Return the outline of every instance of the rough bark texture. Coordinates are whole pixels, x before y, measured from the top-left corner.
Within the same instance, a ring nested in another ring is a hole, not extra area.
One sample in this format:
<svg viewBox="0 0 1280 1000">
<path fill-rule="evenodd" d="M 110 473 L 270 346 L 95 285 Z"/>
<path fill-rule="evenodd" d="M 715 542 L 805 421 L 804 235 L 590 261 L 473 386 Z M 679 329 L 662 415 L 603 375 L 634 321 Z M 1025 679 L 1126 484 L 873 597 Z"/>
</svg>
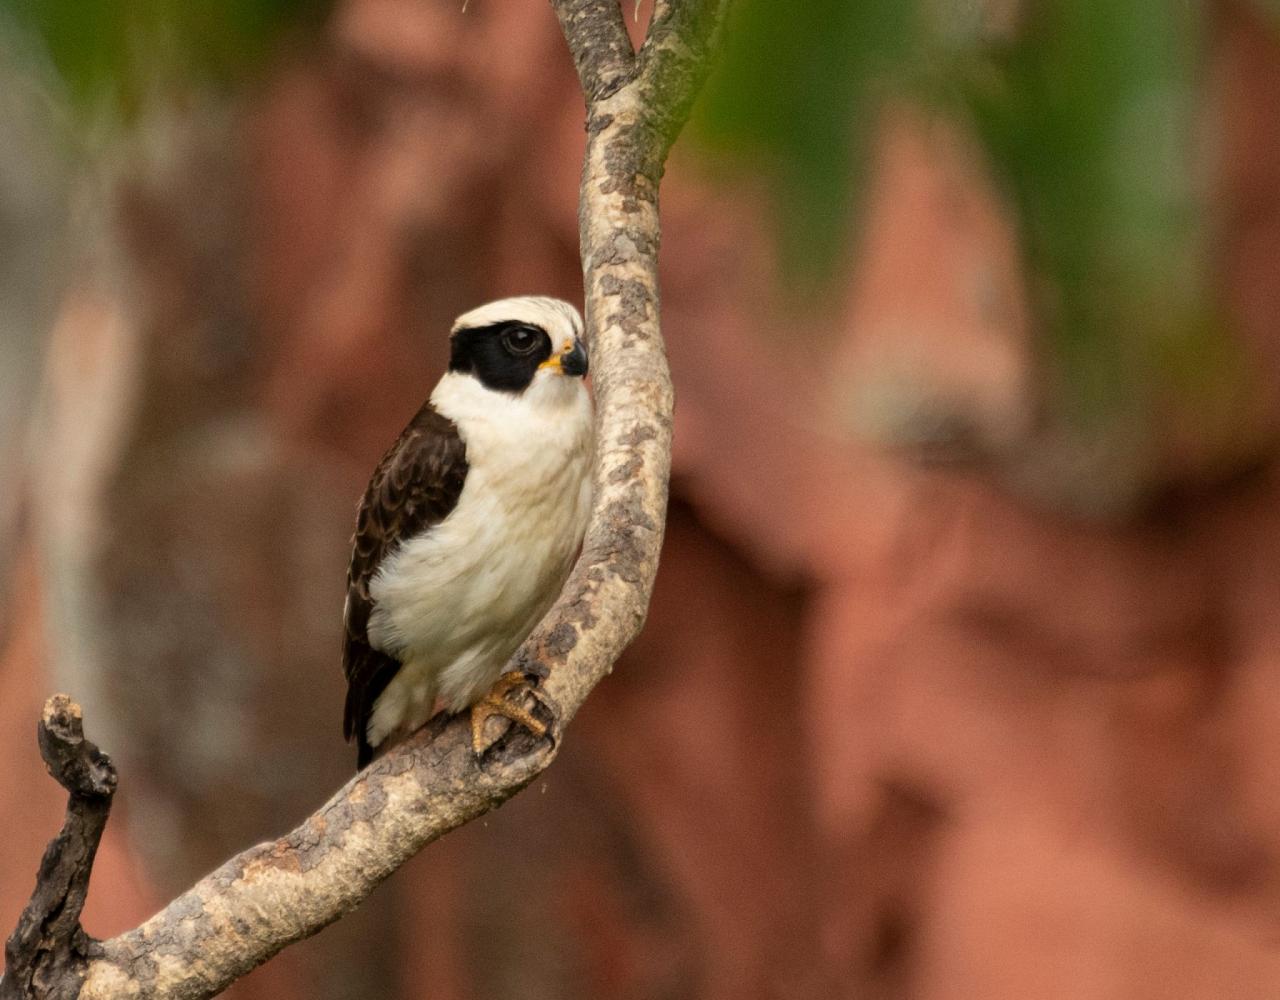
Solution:
<svg viewBox="0 0 1280 1000">
<path fill-rule="evenodd" d="M 724 0 L 660 5 L 639 58 L 634 54 L 617 4 L 598 0 L 570 3 L 554 3 L 584 86 L 589 137 L 581 189 L 580 222 L 588 327 L 591 332 L 599 439 L 595 507 L 583 554 L 559 602 L 516 657 L 528 670 L 546 678 L 543 693 L 563 727 L 643 624 L 656 570 L 665 519 L 670 456 L 672 392 L 658 324 L 656 257 L 659 239 L 657 192 L 665 157 L 701 84 Z M 357 906 L 376 886 L 430 841 L 499 805 L 530 782 L 555 758 L 557 746 L 521 733 L 500 740 L 478 761 L 469 750 L 466 723 L 441 720 L 358 775 L 292 833 L 238 854 L 139 927 L 103 943 L 89 942 L 75 922 L 106 808 L 83 838 L 90 845 L 55 925 L 54 955 L 68 954 L 53 977 L 27 985 L 12 972 L 0 987 L 19 996 L 209 998 L 287 945 L 315 933 Z M 45 861 L 33 909 L 48 892 Z"/>
<path fill-rule="evenodd" d="M 0 982 L 0 998 L 47 997 L 56 1000 L 75 997 L 83 979 L 91 942 L 79 924 L 96 852 L 108 818 L 118 774 L 108 757 L 84 737 L 80 707 L 60 693 L 47 700 L 38 729 L 39 747 L 49 773 L 70 793 L 63 829 L 47 848 L 41 863 L 34 892 L 5 948 L 5 976 Z"/>
</svg>

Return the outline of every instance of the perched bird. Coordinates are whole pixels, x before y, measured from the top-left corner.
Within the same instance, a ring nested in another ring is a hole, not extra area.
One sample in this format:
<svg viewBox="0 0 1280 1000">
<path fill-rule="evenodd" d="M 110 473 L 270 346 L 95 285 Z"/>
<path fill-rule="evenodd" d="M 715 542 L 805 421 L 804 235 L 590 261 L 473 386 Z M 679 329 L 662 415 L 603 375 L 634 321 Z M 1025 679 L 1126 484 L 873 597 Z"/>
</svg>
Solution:
<svg viewBox="0 0 1280 1000">
<path fill-rule="evenodd" d="M 503 673 L 508 660 L 557 597 L 584 536 L 590 506 L 593 441 L 592 406 L 583 380 L 589 368 L 581 316 L 569 303 L 546 297 L 519 297 L 490 303 L 459 316 L 452 329 L 449 366 L 430 396 L 377 466 L 359 505 L 348 576 L 343 664 L 348 685 L 343 733 L 358 744 L 357 766 L 364 767 L 377 750 L 424 725 L 439 709 L 456 713 L 470 706 L 473 749 L 480 753 L 485 720 L 501 714 L 543 736 L 546 727 L 509 696 L 526 682 L 522 673 Z"/>
</svg>

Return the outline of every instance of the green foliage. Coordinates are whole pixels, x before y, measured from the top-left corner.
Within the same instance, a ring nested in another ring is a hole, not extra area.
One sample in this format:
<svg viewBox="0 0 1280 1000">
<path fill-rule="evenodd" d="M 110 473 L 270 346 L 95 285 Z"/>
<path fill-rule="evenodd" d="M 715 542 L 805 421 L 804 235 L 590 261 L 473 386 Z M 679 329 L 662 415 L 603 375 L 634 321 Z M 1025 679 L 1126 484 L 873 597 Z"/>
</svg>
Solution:
<svg viewBox="0 0 1280 1000">
<path fill-rule="evenodd" d="M 874 123 L 875 97 L 883 80 L 896 78 L 906 65 L 918 27 L 915 0 L 806 0 L 800 3 L 779 3 L 775 0 L 737 0 L 729 24 L 729 43 L 696 111 L 692 129 L 704 143 L 764 167 L 774 182 L 783 222 L 779 232 L 789 277 L 830 277 L 844 247 L 863 147 Z"/>
<path fill-rule="evenodd" d="M 1222 380 L 1230 364 L 1208 273 L 1206 212 L 1194 173 L 1193 127 L 1203 31 L 1203 6 L 1194 0 L 1132 0 L 1111 4 L 1074 0 L 1042 0 L 1021 5 L 1018 24 L 985 24 L 987 4 L 819 0 L 798 4 L 740 0 L 724 60 L 695 121 L 696 134 L 711 147 L 765 168 L 776 187 L 780 245 L 790 273 L 828 278 L 840 271 L 861 172 L 861 159 L 880 99 L 894 93 L 957 118 L 980 139 L 1018 217 L 1036 318 L 1066 377 L 1067 403 L 1082 418 L 1113 415 L 1166 386 Z"/>
<path fill-rule="evenodd" d="M 1082 402 L 1101 411 L 1137 390 L 1170 358 L 1204 355 L 1213 332 L 1204 255 L 1205 220 L 1192 172 L 1192 133 L 1201 27 L 1199 5 L 1158 0 L 1128 0 L 1123 5 L 1054 0 L 1037 5 L 1034 19 L 1005 44 L 981 46 L 957 60 L 960 86 L 979 132 L 1018 211 L 1041 325 L 1052 339 Z"/>
<path fill-rule="evenodd" d="M 191 84 L 225 83 L 238 79 L 267 52 L 286 28 L 321 23 L 330 0 L 0 0 L 0 10 L 6 9 L 12 21 L 36 37 L 55 71 L 60 75 L 77 106 L 97 110 L 105 107 L 129 119 L 150 98 L 180 90 Z"/>
</svg>

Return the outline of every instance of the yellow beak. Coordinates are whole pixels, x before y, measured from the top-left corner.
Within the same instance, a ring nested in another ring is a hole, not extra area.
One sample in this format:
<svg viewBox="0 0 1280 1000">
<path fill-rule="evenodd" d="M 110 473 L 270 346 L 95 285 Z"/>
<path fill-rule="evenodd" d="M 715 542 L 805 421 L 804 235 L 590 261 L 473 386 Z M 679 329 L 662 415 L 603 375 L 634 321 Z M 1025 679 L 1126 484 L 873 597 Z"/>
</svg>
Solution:
<svg viewBox="0 0 1280 1000">
<path fill-rule="evenodd" d="M 540 370 L 545 369 L 569 376 L 586 376 L 588 369 L 588 356 L 584 346 L 575 338 L 564 343 L 560 351 L 539 365 Z"/>
</svg>

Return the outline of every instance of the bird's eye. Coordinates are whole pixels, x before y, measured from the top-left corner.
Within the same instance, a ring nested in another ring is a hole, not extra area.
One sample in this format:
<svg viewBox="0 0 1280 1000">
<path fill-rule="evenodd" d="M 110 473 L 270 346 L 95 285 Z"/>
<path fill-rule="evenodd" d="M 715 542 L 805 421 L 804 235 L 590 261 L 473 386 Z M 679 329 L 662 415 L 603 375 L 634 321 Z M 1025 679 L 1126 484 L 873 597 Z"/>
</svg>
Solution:
<svg viewBox="0 0 1280 1000">
<path fill-rule="evenodd" d="M 538 331 L 528 327 L 517 327 L 503 333 L 503 343 L 506 349 L 511 353 L 518 356 L 529 355 L 537 348 L 540 339 Z"/>
</svg>

